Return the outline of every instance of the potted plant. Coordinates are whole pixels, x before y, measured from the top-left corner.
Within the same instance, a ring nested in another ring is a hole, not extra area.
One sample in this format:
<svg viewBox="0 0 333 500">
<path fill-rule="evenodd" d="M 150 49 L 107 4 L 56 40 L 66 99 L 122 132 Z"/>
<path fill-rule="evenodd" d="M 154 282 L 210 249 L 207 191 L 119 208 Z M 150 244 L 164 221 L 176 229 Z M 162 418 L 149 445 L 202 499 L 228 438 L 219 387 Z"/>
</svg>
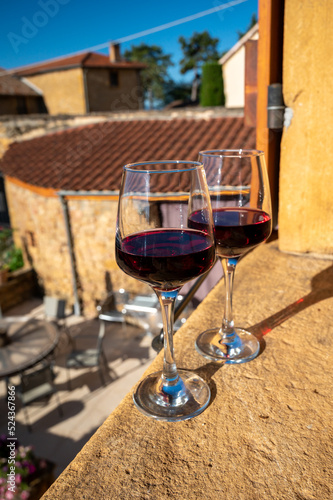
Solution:
<svg viewBox="0 0 333 500">
<path fill-rule="evenodd" d="M 8 273 L 9 271 L 13 271 L 23 266 L 23 258 L 21 249 L 17 248 L 14 244 L 13 233 L 12 229 L 8 228 L 0 228 L 0 285 L 7 281 Z"/>
<path fill-rule="evenodd" d="M 8 500 L 38 500 L 45 491 L 47 490 L 54 480 L 54 469 L 55 465 L 51 462 L 43 459 L 38 459 L 35 455 L 31 446 L 22 446 L 16 441 L 11 441 L 12 445 L 8 446 L 9 442 L 4 434 L 0 438 L 0 498 Z"/>
</svg>

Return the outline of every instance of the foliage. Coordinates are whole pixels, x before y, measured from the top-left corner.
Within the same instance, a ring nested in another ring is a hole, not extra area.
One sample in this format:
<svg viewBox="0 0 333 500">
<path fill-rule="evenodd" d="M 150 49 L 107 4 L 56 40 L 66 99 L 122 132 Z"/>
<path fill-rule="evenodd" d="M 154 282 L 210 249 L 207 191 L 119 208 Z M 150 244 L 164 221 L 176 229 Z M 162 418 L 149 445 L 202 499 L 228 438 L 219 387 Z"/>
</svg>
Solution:
<svg viewBox="0 0 333 500">
<path fill-rule="evenodd" d="M 237 31 L 238 39 L 239 41 L 257 22 L 258 22 L 256 13 L 253 13 L 251 17 L 251 18 L 250 22 L 248 26 L 244 32 L 242 31 Z"/>
<path fill-rule="evenodd" d="M 148 99 L 150 109 L 153 109 L 154 100 L 164 100 L 164 90 L 166 85 L 170 80 L 168 73 L 168 68 L 173 65 L 171 59 L 171 55 L 163 53 L 163 49 L 159 46 L 155 45 L 149 45 L 142 43 L 137 46 L 132 46 L 130 50 L 126 50 L 124 54 L 125 59 L 132 61 L 138 61 L 146 64 L 147 68 L 141 71 L 141 79 L 145 98 Z"/>
<path fill-rule="evenodd" d="M 0 228 L 0 270 L 6 269 L 12 271 L 20 268 L 24 265 L 22 253 L 21 249 L 17 248 L 14 244 L 13 237 L 13 231 L 8 228 Z"/>
<path fill-rule="evenodd" d="M 12 453 L 10 448 L 8 446 L 8 441 L 5 435 L 0 436 L 0 498 L 10 500 L 16 498 L 24 500 L 30 499 L 31 485 L 35 479 L 43 474 L 47 467 L 46 461 L 44 460 L 37 459 L 30 446 L 26 447 L 22 446 L 15 440 L 15 452 Z M 8 481 L 8 475 L 13 472 L 12 476 L 15 476 L 15 486 L 13 487 Z M 11 460 L 15 460 L 15 464 L 11 466 Z M 14 470 L 10 468 L 14 466 Z M 13 492 L 13 488 L 15 489 L 15 493 Z"/>
<path fill-rule="evenodd" d="M 181 83 L 169 82 L 165 89 L 165 96 L 164 101 L 166 105 L 174 101 L 181 101 L 184 103 L 190 102 L 191 94 L 191 83 Z"/>
<path fill-rule="evenodd" d="M 200 106 L 219 106 L 224 105 L 225 101 L 224 97 L 224 93 L 221 64 L 216 63 L 206 63 L 202 68 L 202 78 L 200 94 Z"/>
<path fill-rule="evenodd" d="M 207 62 L 218 61 L 219 55 L 217 51 L 217 47 L 219 40 L 218 38 L 212 38 L 207 30 L 201 33 L 194 32 L 190 39 L 185 39 L 182 35 L 179 39 L 184 57 L 180 62 L 180 70 L 182 74 L 184 74 L 192 69 L 194 72 L 194 77 L 192 85 L 192 91 L 191 98 L 193 102 L 197 99 L 197 93 L 199 82 L 199 71 L 202 65 Z"/>
</svg>

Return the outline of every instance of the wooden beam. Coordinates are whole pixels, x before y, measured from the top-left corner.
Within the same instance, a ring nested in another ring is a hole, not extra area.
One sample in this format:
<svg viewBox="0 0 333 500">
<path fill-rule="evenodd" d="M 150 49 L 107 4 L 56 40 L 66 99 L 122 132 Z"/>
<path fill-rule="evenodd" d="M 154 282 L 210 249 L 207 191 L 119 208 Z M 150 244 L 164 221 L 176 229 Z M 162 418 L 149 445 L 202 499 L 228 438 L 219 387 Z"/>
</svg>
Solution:
<svg viewBox="0 0 333 500">
<path fill-rule="evenodd" d="M 273 83 L 282 83 L 283 28 L 284 16 L 284 0 L 259 0 L 259 30 L 258 53 L 258 79 L 257 86 L 258 90 L 257 97 L 257 124 L 256 147 L 264 152 L 267 165 L 271 191 L 273 212 L 273 220 L 274 226 L 277 222 L 278 216 L 279 167 L 280 153 L 280 146 L 282 131 L 275 131 L 267 129 L 267 112 L 268 86 Z"/>
<path fill-rule="evenodd" d="M 248 40 L 245 45 L 245 99 L 244 120 L 244 124 L 247 126 L 256 127 L 257 101 L 257 40 Z"/>
</svg>

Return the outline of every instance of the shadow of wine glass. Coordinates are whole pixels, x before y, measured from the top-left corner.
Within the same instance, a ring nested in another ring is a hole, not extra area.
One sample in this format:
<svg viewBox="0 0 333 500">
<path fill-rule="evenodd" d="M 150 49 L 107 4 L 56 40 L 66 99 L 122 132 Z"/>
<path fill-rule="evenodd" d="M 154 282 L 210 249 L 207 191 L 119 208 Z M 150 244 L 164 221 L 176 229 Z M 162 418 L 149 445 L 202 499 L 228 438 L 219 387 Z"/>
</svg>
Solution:
<svg viewBox="0 0 333 500">
<path fill-rule="evenodd" d="M 221 368 L 226 364 L 223 362 L 209 362 L 204 365 L 193 370 L 196 374 L 202 378 L 208 385 L 210 389 L 211 393 L 211 397 L 208 407 L 212 404 L 216 397 L 217 393 L 217 388 L 215 383 L 213 379 L 214 374 Z"/>
<path fill-rule="evenodd" d="M 247 329 L 257 338 L 260 344 L 259 357 L 265 349 L 266 343 L 264 337 L 275 328 L 302 311 L 311 306 L 333 296 L 333 265 L 313 277 L 311 281 L 311 285 L 312 289 L 310 293 L 299 299 L 273 315 Z M 207 382 L 211 390 L 211 399 L 210 404 L 213 402 L 217 394 L 216 385 L 212 378 L 216 372 L 222 368 L 227 363 L 221 362 L 210 362 L 194 370 L 195 372 Z"/>
<path fill-rule="evenodd" d="M 271 332 L 275 328 L 290 318 L 314 304 L 333 296 L 333 265 L 313 277 L 311 281 L 311 285 L 312 289 L 310 293 L 300 298 L 280 311 L 247 329 L 260 341 L 261 345 L 259 356 L 264 348 L 264 336 Z"/>
</svg>

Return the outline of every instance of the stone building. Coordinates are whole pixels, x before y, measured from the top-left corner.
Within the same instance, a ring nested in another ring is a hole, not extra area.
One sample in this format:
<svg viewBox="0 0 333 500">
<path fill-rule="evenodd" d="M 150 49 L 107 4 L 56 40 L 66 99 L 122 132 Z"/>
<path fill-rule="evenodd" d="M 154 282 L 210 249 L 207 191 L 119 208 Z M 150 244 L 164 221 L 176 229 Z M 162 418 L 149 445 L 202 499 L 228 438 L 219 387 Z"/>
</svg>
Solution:
<svg viewBox="0 0 333 500">
<path fill-rule="evenodd" d="M 150 159 L 173 159 L 196 160 L 200 149 L 235 148 L 253 148 L 255 143 L 255 129 L 244 125 L 243 117 L 210 116 L 205 112 L 192 113 L 189 118 L 185 111 L 158 117 L 154 113 L 149 120 L 146 114 L 133 115 L 131 119 L 113 119 L 95 124 L 73 128 L 29 140 L 11 143 L 0 163 L 0 171 L 4 173 L 11 223 L 15 231 L 16 243 L 24 249 L 26 260 L 35 270 L 46 293 L 66 297 L 70 303 L 79 303 L 85 315 L 94 315 L 96 302 L 101 299 L 106 289 L 106 281 L 110 280 L 113 290 L 124 288 L 133 292 L 142 292 L 142 284 L 124 274 L 116 264 L 114 251 L 117 204 L 123 164 Z"/>
<path fill-rule="evenodd" d="M 60 114 L 83 114 L 93 112 L 105 112 L 131 110 L 139 110 L 142 106 L 142 89 L 140 79 L 140 71 L 146 67 L 144 64 L 120 60 L 119 50 L 110 50 L 110 57 L 101 53 L 88 52 L 73 56 L 44 62 L 20 69 L 16 69 L 15 74 L 24 77 L 42 90 L 48 112 L 55 115 Z"/>
<path fill-rule="evenodd" d="M 0 68 L 0 115 L 12 115 L 25 114 L 44 113 L 47 111 L 44 103 L 43 94 L 41 90 L 24 78 L 20 78 L 12 75 L 2 68 Z"/>
</svg>

